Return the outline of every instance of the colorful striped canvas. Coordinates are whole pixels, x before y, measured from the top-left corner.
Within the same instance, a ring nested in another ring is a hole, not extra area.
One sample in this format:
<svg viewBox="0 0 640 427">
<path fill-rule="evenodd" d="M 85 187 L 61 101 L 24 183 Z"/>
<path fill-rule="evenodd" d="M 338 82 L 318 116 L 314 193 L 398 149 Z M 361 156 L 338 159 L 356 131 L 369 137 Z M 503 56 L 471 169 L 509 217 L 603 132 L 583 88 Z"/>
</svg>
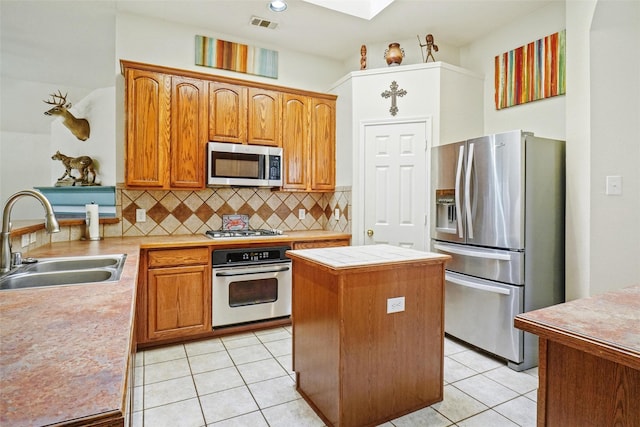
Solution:
<svg viewBox="0 0 640 427">
<path fill-rule="evenodd" d="M 217 39 L 196 35 L 195 42 L 195 65 L 198 65 L 222 69 L 238 72 L 274 78 L 278 78 L 278 52 L 275 51 Z"/>
<path fill-rule="evenodd" d="M 500 109 L 566 93 L 566 75 L 565 70 L 566 54 L 565 49 L 566 29 L 495 57 L 495 101 L 496 109 Z"/>
</svg>

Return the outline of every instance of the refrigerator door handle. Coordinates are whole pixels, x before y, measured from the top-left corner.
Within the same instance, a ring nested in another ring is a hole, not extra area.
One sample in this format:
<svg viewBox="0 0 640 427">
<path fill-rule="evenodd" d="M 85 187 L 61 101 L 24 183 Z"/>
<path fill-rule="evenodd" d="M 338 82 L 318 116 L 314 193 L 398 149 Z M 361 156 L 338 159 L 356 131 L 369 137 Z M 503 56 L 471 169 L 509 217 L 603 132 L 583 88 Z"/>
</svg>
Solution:
<svg viewBox="0 0 640 427">
<path fill-rule="evenodd" d="M 511 255 L 507 254 L 484 252 L 482 252 L 450 247 L 452 246 L 437 244 L 437 243 L 433 245 L 434 249 L 437 249 L 443 252 L 467 256 L 471 257 L 493 259 L 503 261 L 511 261 L 512 259 Z"/>
<path fill-rule="evenodd" d="M 453 277 L 447 273 L 445 273 L 445 280 L 455 284 L 480 290 L 495 293 L 506 295 L 510 295 L 511 291 L 508 289 L 498 287 L 490 286 L 466 280 L 455 277 Z"/>
<path fill-rule="evenodd" d="M 473 240 L 473 228 L 471 212 L 470 186 L 471 182 L 471 176 L 473 160 L 474 150 L 474 144 L 470 142 L 469 147 L 469 153 L 467 162 L 467 166 L 465 180 L 465 207 L 467 222 L 468 238 Z"/>
<path fill-rule="evenodd" d="M 455 198 L 456 220 L 458 230 L 458 234 L 460 238 L 464 237 L 463 233 L 464 233 L 462 225 L 462 213 L 460 199 L 460 183 L 461 179 L 462 169 L 464 158 L 464 145 L 460 145 L 459 153 L 456 170 L 455 193 Z"/>
</svg>

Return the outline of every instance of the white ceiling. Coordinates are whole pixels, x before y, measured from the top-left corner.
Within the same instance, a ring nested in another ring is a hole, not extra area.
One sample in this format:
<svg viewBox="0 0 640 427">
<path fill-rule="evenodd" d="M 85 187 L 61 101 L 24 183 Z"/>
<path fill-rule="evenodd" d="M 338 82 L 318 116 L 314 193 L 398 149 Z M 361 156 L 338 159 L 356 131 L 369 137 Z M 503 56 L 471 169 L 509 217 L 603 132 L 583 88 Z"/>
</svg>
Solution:
<svg viewBox="0 0 640 427">
<path fill-rule="evenodd" d="M 370 20 L 339 12 L 301 0 L 288 0 L 288 9 L 282 13 L 271 12 L 267 7 L 267 0 L 124 0 L 110 1 L 88 0 L 0 0 L 1 30 L 1 70 L 3 76 L 26 80 L 92 88 L 104 87 L 113 84 L 116 14 L 121 11 L 182 23 L 241 39 L 255 40 L 262 43 L 342 61 L 358 52 L 361 44 L 380 43 L 424 37 L 428 33 L 434 34 L 437 42 L 456 47 L 463 46 L 490 32 L 502 24 L 513 21 L 555 0 L 395 0 Z M 252 26 L 248 23 L 253 15 L 277 22 L 279 26 L 274 30 Z M 365 0 L 353 0 L 354 5 Z M 342 0 L 343 6 L 350 1 Z"/>
</svg>

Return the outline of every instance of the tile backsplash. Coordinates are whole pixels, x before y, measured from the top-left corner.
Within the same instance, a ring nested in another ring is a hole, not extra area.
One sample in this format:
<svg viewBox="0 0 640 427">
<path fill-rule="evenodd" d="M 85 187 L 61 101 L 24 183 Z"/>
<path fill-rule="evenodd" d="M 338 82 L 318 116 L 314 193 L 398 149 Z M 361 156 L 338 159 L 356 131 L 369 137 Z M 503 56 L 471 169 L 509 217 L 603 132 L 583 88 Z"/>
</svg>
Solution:
<svg viewBox="0 0 640 427">
<path fill-rule="evenodd" d="M 226 214 L 245 214 L 249 216 L 251 228 L 279 229 L 285 231 L 324 230 L 351 233 L 351 187 L 339 187 L 331 193 L 280 192 L 256 188 L 229 188 L 205 189 L 197 191 L 126 190 L 123 185 L 117 185 L 116 190 L 116 215 L 120 220 L 115 224 L 100 224 L 100 235 L 104 237 L 182 235 L 180 234 L 199 234 L 211 229 L 216 230 L 222 227 L 222 216 Z M 22 236 L 11 237 L 12 247 L 25 252 L 51 242 L 57 242 L 79 240 L 85 236 L 85 225 L 62 226 L 59 233 L 49 234 L 42 230 L 32 233 L 34 238 L 28 245 L 22 247 Z M 145 209 L 147 219 L 143 222 L 136 221 L 136 209 Z M 305 209 L 305 219 L 299 219 L 299 209 Z M 334 215 L 339 209 L 339 219 Z"/>
<path fill-rule="evenodd" d="M 245 214 L 249 216 L 251 227 L 257 229 L 261 228 L 286 230 L 330 230 L 350 233 L 351 187 L 339 187 L 332 193 L 315 193 L 281 192 L 258 188 L 209 188 L 197 191 L 175 191 L 133 190 L 118 187 L 117 192 L 117 209 L 122 221 L 115 226 L 121 226 L 121 236 L 199 234 L 211 229 L 216 230 L 221 228 L 223 214 Z M 147 219 L 143 222 L 136 221 L 137 209 L 145 209 Z M 304 219 L 299 219 L 299 212 L 303 208 L 305 212 Z M 117 230 L 104 230 L 110 235 L 117 234 Z M 340 214 L 339 218 L 334 217 L 337 208 Z"/>
</svg>

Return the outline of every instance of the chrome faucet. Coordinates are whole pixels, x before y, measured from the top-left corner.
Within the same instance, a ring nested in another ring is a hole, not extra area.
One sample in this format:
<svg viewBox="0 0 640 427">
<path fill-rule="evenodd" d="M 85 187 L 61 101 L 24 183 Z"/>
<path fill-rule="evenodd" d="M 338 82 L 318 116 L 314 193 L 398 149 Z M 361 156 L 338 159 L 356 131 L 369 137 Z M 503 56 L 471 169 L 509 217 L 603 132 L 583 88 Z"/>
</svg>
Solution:
<svg viewBox="0 0 640 427">
<path fill-rule="evenodd" d="M 48 199 L 42 193 L 32 190 L 22 190 L 9 197 L 4 207 L 2 221 L 1 244 L 0 273 L 5 273 L 11 271 L 11 240 L 10 235 L 11 227 L 10 218 L 12 207 L 18 199 L 24 196 L 30 196 L 35 198 L 41 202 L 46 212 L 44 225 L 47 232 L 52 233 L 60 231 L 58 222 L 56 218 L 52 207 Z"/>
</svg>

